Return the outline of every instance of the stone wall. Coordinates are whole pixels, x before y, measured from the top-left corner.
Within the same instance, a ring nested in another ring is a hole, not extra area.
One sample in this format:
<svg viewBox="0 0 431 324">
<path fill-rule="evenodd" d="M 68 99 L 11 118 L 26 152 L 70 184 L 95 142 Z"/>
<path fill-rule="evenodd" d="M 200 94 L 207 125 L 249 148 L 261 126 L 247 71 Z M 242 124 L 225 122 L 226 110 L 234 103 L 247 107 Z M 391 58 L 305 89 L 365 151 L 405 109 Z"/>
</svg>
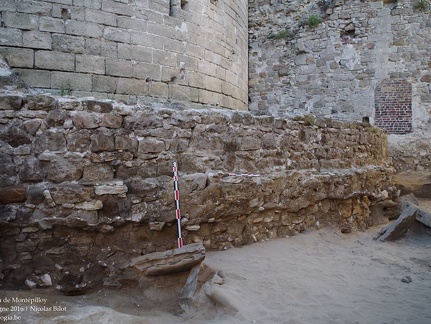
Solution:
<svg viewBox="0 0 431 324">
<path fill-rule="evenodd" d="M 407 88 L 411 88 L 412 115 L 411 120 L 413 131 L 430 133 L 430 115 L 431 111 L 430 94 L 431 77 L 429 72 L 430 60 L 429 47 L 431 36 L 429 8 L 419 9 L 417 0 L 371 1 L 355 0 L 351 1 L 337 0 L 322 1 L 312 0 L 303 1 L 291 0 L 249 0 L 249 84 L 250 110 L 256 114 L 266 114 L 288 116 L 307 113 L 345 120 L 369 120 L 373 125 L 375 121 L 375 93 L 377 85 L 384 80 L 402 80 Z M 321 22 L 314 26 L 310 16 L 320 17 Z M 398 127 L 392 125 L 386 130 L 390 133 Z"/>
<path fill-rule="evenodd" d="M 24 287 L 24 283 L 43 287 L 50 280 L 62 290 L 85 289 L 109 283 L 110 265 L 137 255 L 174 248 L 177 239 L 172 176 L 172 161 L 178 161 L 184 243 L 201 242 L 209 249 L 221 249 L 298 233 L 310 228 L 332 225 L 340 227 L 343 232 L 367 228 L 372 222 L 369 211 L 370 204 L 390 197 L 393 193 L 391 169 L 386 166 L 386 134 L 367 124 L 351 124 L 307 117 L 295 121 L 272 117 L 254 117 L 250 114 L 226 110 L 187 110 L 143 105 L 129 106 L 117 102 L 88 99 L 59 98 L 41 94 L 1 94 L 0 99 L 0 259 L 1 288 Z M 259 175 L 254 177 L 228 176 L 228 171 Z"/>
<path fill-rule="evenodd" d="M 399 135 L 394 134 L 389 136 L 388 141 L 388 155 L 391 161 L 391 163 L 397 172 L 414 171 L 422 171 L 431 169 L 431 135 L 426 133 L 411 133 L 413 134 Z"/>
<path fill-rule="evenodd" d="M 63 95 L 94 96 L 101 98 L 132 99 L 143 96 L 162 101 L 179 101 L 245 110 L 248 102 L 247 43 L 247 0 L 228 0 L 220 1 L 200 0 L 176 1 L 162 0 L 93 0 L 66 0 L 26 1 L 2 0 L 0 7 L 0 53 L 29 86 Z"/>
</svg>

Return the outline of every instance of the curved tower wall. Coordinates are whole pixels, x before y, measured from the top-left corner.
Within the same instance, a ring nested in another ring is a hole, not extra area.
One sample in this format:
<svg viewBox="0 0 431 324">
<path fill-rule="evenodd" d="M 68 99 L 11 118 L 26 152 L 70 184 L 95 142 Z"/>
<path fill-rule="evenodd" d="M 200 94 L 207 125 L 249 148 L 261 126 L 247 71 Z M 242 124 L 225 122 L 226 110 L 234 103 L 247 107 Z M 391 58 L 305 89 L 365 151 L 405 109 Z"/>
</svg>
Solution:
<svg viewBox="0 0 431 324">
<path fill-rule="evenodd" d="M 64 95 L 89 96 L 111 98 L 152 97 L 156 100 L 180 101 L 243 110 L 247 108 L 248 97 L 247 0 L 116 0 L 65 0 L 23 1 L 3 0 L 1 8 L 0 53 L 31 88 L 39 88 Z"/>
</svg>

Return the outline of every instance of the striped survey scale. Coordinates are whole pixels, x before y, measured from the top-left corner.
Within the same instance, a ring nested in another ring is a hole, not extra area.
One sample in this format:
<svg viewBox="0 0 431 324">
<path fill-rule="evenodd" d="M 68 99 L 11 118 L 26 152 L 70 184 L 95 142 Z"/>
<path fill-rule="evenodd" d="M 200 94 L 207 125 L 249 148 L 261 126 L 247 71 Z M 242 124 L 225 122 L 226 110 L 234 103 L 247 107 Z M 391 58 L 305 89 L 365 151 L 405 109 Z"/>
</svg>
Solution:
<svg viewBox="0 0 431 324">
<path fill-rule="evenodd" d="M 178 169 L 177 162 L 173 162 L 172 164 L 173 168 L 173 172 L 174 190 L 174 194 L 175 204 L 176 214 L 178 234 L 178 248 L 184 247 L 183 246 L 182 236 L 181 229 L 181 215 L 179 197 L 178 175 Z"/>
</svg>

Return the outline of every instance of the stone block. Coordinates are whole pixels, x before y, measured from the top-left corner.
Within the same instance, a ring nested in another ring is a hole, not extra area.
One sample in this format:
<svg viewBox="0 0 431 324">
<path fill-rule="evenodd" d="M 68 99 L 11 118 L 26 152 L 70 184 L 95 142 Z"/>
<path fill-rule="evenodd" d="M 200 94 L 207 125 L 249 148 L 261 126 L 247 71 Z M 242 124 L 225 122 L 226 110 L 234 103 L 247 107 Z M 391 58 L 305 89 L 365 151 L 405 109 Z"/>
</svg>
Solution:
<svg viewBox="0 0 431 324">
<path fill-rule="evenodd" d="M 163 68 L 162 66 L 161 81 L 164 82 L 170 83 L 172 82 L 176 82 L 180 81 L 180 72 L 178 68 L 164 66 Z"/>
<path fill-rule="evenodd" d="M 65 23 L 65 30 L 67 34 L 69 34 L 88 37 L 99 38 L 103 36 L 103 28 L 100 24 L 86 22 L 70 20 L 66 20 Z"/>
<path fill-rule="evenodd" d="M 60 91 L 68 92 L 77 91 L 88 91 L 92 89 L 92 78 L 91 74 L 77 73 L 55 72 L 51 72 L 51 87 L 54 88 L 60 89 Z"/>
<path fill-rule="evenodd" d="M 90 133 L 88 130 L 84 129 L 73 132 L 69 132 L 66 136 L 68 150 L 72 152 L 84 152 L 88 150 L 91 144 Z M 83 122 L 79 117 L 75 120 L 78 120 L 77 123 L 82 125 Z M 97 128 L 97 124 L 96 122 L 96 126 Z"/>
<path fill-rule="evenodd" d="M 113 170 L 111 166 L 107 164 L 95 163 L 97 164 L 92 164 L 87 166 L 84 168 L 83 179 L 86 180 L 93 181 L 108 180 L 113 179 L 114 175 L 114 174 Z"/>
<path fill-rule="evenodd" d="M 222 88 L 222 81 L 216 78 L 209 76 L 205 76 L 205 88 L 208 90 L 217 92 L 221 92 Z"/>
<path fill-rule="evenodd" d="M 37 49 L 51 49 L 52 44 L 51 33 L 40 32 L 36 31 L 24 31 L 23 34 L 23 46 L 25 47 L 29 47 Z"/>
<path fill-rule="evenodd" d="M 161 275 L 165 274 L 185 271 L 192 268 L 203 261 L 205 257 L 205 249 L 202 244 L 198 243 L 190 244 L 184 246 L 180 249 L 169 250 L 164 252 L 156 252 L 137 257 L 125 262 L 117 264 L 116 267 L 119 270 L 123 270 L 129 268 L 135 268 L 142 274 L 150 276 Z"/>
<path fill-rule="evenodd" d="M 123 135 L 119 135 L 115 136 L 115 149 L 118 150 L 134 152 L 137 152 L 138 144 L 138 140 L 129 136 Z"/>
<path fill-rule="evenodd" d="M 71 114 L 71 119 L 74 125 L 79 128 L 93 129 L 98 127 L 99 125 L 99 119 L 100 121 L 99 115 L 93 113 L 83 112 L 75 112 Z"/>
<path fill-rule="evenodd" d="M 24 186 L 20 185 L 18 186 L 14 186 L 0 187 L 0 204 L 6 204 L 24 202 L 26 199 L 26 189 Z"/>
<path fill-rule="evenodd" d="M 52 49 L 55 51 L 59 52 L 78 53 L 84 53 L 85 49 L 85 38 L 81 36 L 76 36 L 60 34 L 53 34 L 52 39 Z"/>
<path fill-rule="evenodd" d="M 151 82 L 149 90 L 149 94 L 152 95 L 165 98 L 168 98 L 168 85 L 167 83 L 159 82 Z"/>
<path fill-rule="evenodd" d="M 95 201 L 87 201 L 79 203 L 77 203 L 74 205 L 76 209 L 86 210 L 89 211 L 93 211 L 98 210 L 103 208 L 103 204 L 102 201 L 98 200 L 93 200 Z"/>
<path fill-rule="evenodd" d="M 55 97 L 48 95 L 41 94 L 37 94 L 35 95 L 29 95 L 25 97 L 25 103 L 30 110 L 40 110 L 47 111 L 55 109 L 57 105 L 57 101 Z"/>
<path fill-rule="evenodd" d="M 114 93 L 116 92 L 117 79 L 114 77 L 105 76 L 99 75 L 93 75 L 92 78 L 93 90 L 97 92 L 101 92 Z"/>
<path fill-rule="evenodd" d="M 132 66 L 133 70 L 132 77 L 134 77 L 148 81 L 160 81 L 161 79 L 161 71 L 160 66 L 154 64 L 150 64 L 141 62 L 137 62 Z"/>
<path fill-rule="evenodd" d="M 177 67 L 177 62 L 176 55 L 173 53 L 166 52 L 158 50 L 153 50 L 153 64 L 156 64 L 164 66 Z"/>
<path fill-rule="evenodd" d="M 58 152 L 66 152 L 66 140 L 63 132 L 58 132 L 55 130 L 48 130 L 42 134 L 36 137 L 36 138 L 33 142 L 33 148 L 34 152 L 41 153 L 46 150 Z"/>
<path fill-rule="evenodd" d="M 139 140 L 138 152 L 141 153 L 159 153 L 165 150 L 166 149 L 165 144 L 165 142 L 154 138 L 145 138 L 141 140 Z"/>
<path fill-rule="evenodd" d="M 154 11 L 159 12 L 165 15 L 169 15 L 169 9 L 170 11 L 169 5 L 169 1 L 167 0 L 149 0 L 148 5 L 149 9 Z"/>
<path fill-rule="evenodd" d="M 118 45 L 118 58 L 121 59 L 135 60 L 141 62 L 152 63 L 153 59 L 152 49 L 147 47 L 136 45 L 132 45 L 120 43 Z"/>
<path fill-rule="evenodd" d="M 56 160 L 50 163 L 49 167 L 47 167 L 48 172 L 47 173 L 47 179 L 55 183 L 58 183 L 72 181 L 78 181 L 82 176 L 82 166 L 78 163 L 74 162 L 70 162 L 62 158 L 57 158 Z"/>
<path fill-rule="evenodd" d="M 35 1 L 19 1 L 17 4 L 17 11 L 21 13 L 25 13 L 36 14 L 42 16 L 49 16 L 51 12 L 52 6 L 51 4 L 45 2 Z"/>
<path fill-rule="evenodd" d="M 79 227 L 85 225 L 94 225 L 98 223 L 98 216 L 97 211 L 93 211 L 89 210 L 91 211 L 77 211 L 66 217 L 66 222 L 67 226 L 72 227 Z"/>
<path fill-rule="evenodd" d="M 25 69 L 15 69 L 14 71 L 18 74 L 27 86 L 37 88 L 50 88 L 51 86 L 51 73 L 52 72 L 43 70 Z"/>
<path fill-rule="evenodd" d="M 17 125 L 16 123 L 13 124 L 11 123 L 9 128 L 4 129 L 0 135 L 0 137 L 3 143 L 6 143 L 15 148 L 31 143 L 31 138 L 29 135 L 21 125 Z"/>
<path fill-rule="evenodd" d="M 399 239 L 403 237 L 414 223 L 416 219 L 417 209 L 414 205 L 410 206 L 402 212 L 398 219 L 387 227 L 377 233 L 374 237 L 375 240 L 379 239 L 381 241 L 391 241 Z"/>
<path fill-rule="evenodd" d="M 63 19 L 48 17 L 40 17 L 39 20 L 39 30 L 43 32 L 59 33 L 63 33 L 65 32 L 64 21 Z"/>
<path fill-rule="evenodd" d="M 132 75 L 133 71 L 132 62 L 128 60 L 121 60 L 117 59 L 107 58 L 106 61 L 106 74 L 110 76 L 118 76 L 129 77 Z"/>
<path fill-rule="evenodd" d="M 46 175 L 46 171 L 42 166 L 41 162 L 37 159 L 31 156 L 24 160 L 19 170 L 19 177 L 21 181 L 26 182 L 35 182 L 42 181 Z"/>
<path fill-rule="evenodd" d="M 77 203 L 87 201 L 91 201 L 94 196 L 93 188 L 80 185 L 76 184 L 61 184 L 59 185 L 50 187 L 50 193 L 56 204 Z"/>
<path fill-rule="evenodd" d="M 117 93 L 121 94 L 138 95 L 138 96 L 147 94 L 149 86 L 148 83 L 143 80 L 130 79 L 120 78 L 122 79 L 118 79 L 117 88 Z"/>
<path fill-rule="evenodd" d="M 23 104 L 23 97 L 18 95 L 0 95 L 0 110 L 20 110 Z"/>
<path fill-rule="evenodd" d="M 169 87 L 169 98 L 174 100 L 187 101 L 191 101 L 191 89 L 188 87 L 174 84 L 170 84 Z"/>
<path fill-rule="evenodd" d="M 124 185 L 122 181 L 117 181 L 113 182 L 94 186 L 95 194 L 99 196 L 104 195 L 121 195 L 127 193 L 128 189 L 126 185 Z"/>
<path fill-rule="evenodd" d="M 75 0 L 73 1 L 74 5 L 88 8 L 101 10 L 100 9 L 102 8 L 102 0 Z"/>
<path fill-rule="evenodd" d="M 142 32 L 146 32 L 147 30 L 147 19 L 141 19 L 134 17 L 130 17 L 118 16 L 117 19 L 118 27 L 128 29 L 130 29 Z"/>
<path fill-rule="evenodd" d="M 75 62 L 75 58 L 73 54 L 53 51 L 35 51 L 35 67 L 38 68 L 54 70 L 65 71 L 74 71 Z"/>
<path fill-rule="evenodd" d="M 110 114 L 106 114 L 102 116 L 100 122 L 100 126 L 103 127 L 115 129 L 121 128 L 123 119 L 121 115 Z"/>
<path fill-rule="evenodd" d="M 128 17 L 134 16 L 134 7 L 128 4 L 112 0 L 107 0 L 102 2 L 102 11 L 106 11 L 109 12 L 114 13 L 121 16 L 130 16 Z"/>
<path fill-rule="evenodd" d="M 91 143 L 90 148 L 91 152 L 112 151 L 115 149 L 114 138 L 111 132 L 105 129 L 102 129 L 97 132 L 94 132 L 91 136 Z"/>
<path fill-rule="evenodd" d="M 117 24 L 117 17 L 115 14 L 109 13 L 103 11 L 97 10 L 86 9 L 85 12 L 85 19 L 87 22 L 91 22 L 103 25 L 114 26 L 118 25 Z"/>
<path fill-rule="evenodd" d="M 131 38 L 130 33 L 127 29 L 112 27 L 108 27 L 104 28 L 104 38 L 109 41 L 113 41 L 116 42 L 129 44 L 131 42 Z"/>
<path fill-rule="evenodd" d="M 8 48 L 0 47 L 0 53 L 7 61 L 10 67 L 17 68 L 33 68 L 34 62 L 34 51 L 30 49 L 16 48 Z M 1 27 L 0 30 L 0 39 L 2 38 L 1 33 Z"/>
<path fill-rule="evenodd" d="M 5 26 L 6 27 L 13 28 L 17 28 L 23 30 L 33 30 L 37 28 L 38 24 L 38 17 L 37 15 L 22 13 L 13 12 L 5 11 L 7 12 L 3 12 L 2 20 Z"/>
<path fill-rule="evenodd" d="M 76 72 L 90 73 L 97 74 L 104 74 L 105 72 L 105 58 L 101 56 L 87 55 L 76 55 Z"/>
<path fill-rule="evenodd" d="M 27 202 L 34 205 L 38 205 L 42 203 L 43 202 L 45 198 L 43 193 L 45 189 L 46 188 L 33 187 L 29 187 L 27 191 Z"/>
<path fill-rule="evenodd" d="M 132 31 L 130 31 L 130 36 L 131 44 L 146 46 L 149 44 L 155 49 L 158 49 L 163 50 L 163 47 L 167 39 L 164 38 L 159 36 L 142 32 Z"/>
</svg>

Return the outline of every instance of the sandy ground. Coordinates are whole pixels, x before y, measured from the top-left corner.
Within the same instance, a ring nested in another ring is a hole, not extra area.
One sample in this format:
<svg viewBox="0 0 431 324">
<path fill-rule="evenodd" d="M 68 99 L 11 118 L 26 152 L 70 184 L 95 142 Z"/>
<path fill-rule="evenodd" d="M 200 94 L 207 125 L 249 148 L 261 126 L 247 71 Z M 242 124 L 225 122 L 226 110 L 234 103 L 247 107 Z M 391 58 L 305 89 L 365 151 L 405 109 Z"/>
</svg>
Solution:
<svg viewBox="0 0 431 324">
<path fill-rule="evenodd" d="M 307 324 L 352 323 L 398 323 L 421 324 L 431 323 L 431 235 L 423 230 L 417 231 L 411 230 L 405 238 L 395 242 L 373 241 L 372 236 L 382 227 L 375 227 L 364 233 L 341 234 L 336 229 L 322 229 L 293 237 L 264 242 L 220 252 L 209 252 L 204 262 L 209 266 L 224 271 L 224 283 L 216 286 L 218 291 L 229 307 L 215 307 L 209 304 L 191 313 L 182 313 L 174 300 L 150 301 L 141 291 L 102 290 L 91 295 L 68 297 L 40 291 L 24 292 L 0 292 L 1 299 L 17 296 L 21 298 L 32 297 L 48 298 L 46 307 L 61 306 L 66 309 L 55 312 L 51 310 L 26 310 L 0 313 L 0 321 L 10 323 L 211 323 L 302 323 Z M 19 320 L 4 320 L 6 316 L 20 316 Z M 29 306 L 28 302 L 19 305 Z M 8 304 L 0 303 L 4 307 Z"/>
</svg>

